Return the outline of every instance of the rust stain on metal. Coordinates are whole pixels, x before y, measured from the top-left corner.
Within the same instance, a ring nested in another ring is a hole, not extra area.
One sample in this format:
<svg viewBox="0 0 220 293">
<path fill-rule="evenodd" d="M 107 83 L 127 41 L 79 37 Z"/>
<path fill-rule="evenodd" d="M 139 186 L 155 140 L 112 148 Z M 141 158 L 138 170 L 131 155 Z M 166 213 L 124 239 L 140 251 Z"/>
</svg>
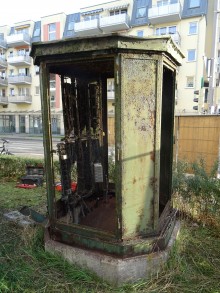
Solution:
<svg viewBox="0 0 220 293">
<path fill-rule="evenodd" d="M 151 159 L 154 163 L 155 161 L 155 151 L 151 151 L 150 156 Z"/>
<path fill-rule="evenodd" d="M 157 178 L 153 177 L 151 178 L 150 179 L 150 187 L 151 185 L 154 189 L 156 182 L 157 184 Z"/>
</svg>

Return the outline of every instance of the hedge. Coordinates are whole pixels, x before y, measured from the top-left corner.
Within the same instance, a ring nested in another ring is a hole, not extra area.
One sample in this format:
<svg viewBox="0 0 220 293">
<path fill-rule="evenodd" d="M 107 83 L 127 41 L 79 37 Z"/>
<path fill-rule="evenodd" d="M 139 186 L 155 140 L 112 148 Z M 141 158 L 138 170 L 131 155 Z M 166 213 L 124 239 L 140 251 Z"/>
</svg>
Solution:
<svg viewBox="0 0 220 293">
<path fill-rule="evenodd" d="M 25 157 L 12 156 L 0 155 L 0 179 L 9 179 L 16 180 L 25 175 L 26 173 L 26 168 L 28 165 L 31 166 L 36 166 L 43 165 L 44 167 L 44 160 L 42 159 L 37 159 Z M 54 168 L 55 174 L 59 176 L 59 162 L 54 161 Z"/>
</svg>

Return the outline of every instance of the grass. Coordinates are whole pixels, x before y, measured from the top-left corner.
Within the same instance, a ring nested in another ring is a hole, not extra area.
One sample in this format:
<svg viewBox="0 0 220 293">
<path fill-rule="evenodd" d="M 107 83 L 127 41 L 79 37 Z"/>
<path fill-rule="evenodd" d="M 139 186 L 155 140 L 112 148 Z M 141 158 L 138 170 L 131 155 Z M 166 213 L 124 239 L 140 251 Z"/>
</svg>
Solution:
<svg viewBox="0 0 220 293">
<path fill-rule="evenodd" d="M 16 187 L 17 183 L 13 181 L 14 182 L 9 182 L 2 180 L 0 182 L 1 193 L 0 196 L 1 208 L 6 209 L 19 209 L 25 205 L 31 207 L 41 207 L 46 206 L 46 192 L 44 187 L 39 187 L 32 189 L 28 189 L 18 188 Z"/>
<path fill-rule="evenodd" d="M 220 235 L 218 230 L 211 227 L 198 224 L 188 220 L 182 220 L 182 228 L 178 239 L 173 249 L 169 260 L 164 268 L 158 275 L 149 280 L 143 280 L 134 284 L 130 284 L 117 288 L 113 287 L 99 279 L 90 272 L 81 269 L 68 263 L 61 258 L 53 255 L 44 251 L 43 244 L 43 232 L 41 227 L 30 227 L 22 228 L 11 222 L 7 222 L 3 215 L 6 211 L 18 209 L 25 205 L 40 209 L 44 208 L 46 201 L 45 190 L 43 187 L 29 190 L 21 189 L 15 187 L 15 182 L 3 182 L 1 184 L 0 203 L 1 201 L 0 217 L 0 293 L 14 292 L 23 293 L 46 292 L 50 293 L 57 292 L 61 293 L 70 292 L 89 292 L 93 293 L 122 292 L 132 292 L 163 293 L 168 292 L 175 293 L 179 292 L 216 293 L 220 293 Z"/>
</svg>

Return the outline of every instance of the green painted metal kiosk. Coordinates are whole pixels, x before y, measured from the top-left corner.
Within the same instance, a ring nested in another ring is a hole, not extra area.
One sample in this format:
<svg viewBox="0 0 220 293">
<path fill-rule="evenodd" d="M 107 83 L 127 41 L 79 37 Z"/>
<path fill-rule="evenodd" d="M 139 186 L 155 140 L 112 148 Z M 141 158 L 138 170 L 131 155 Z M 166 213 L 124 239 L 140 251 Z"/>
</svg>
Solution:
<svg viewBox="0 0 220 293">
<path fill-rule="evenodd" d="M 183 55 L 169 36 L 142 38 L 114 34 L 84 38 L 74 38 L 56 41 L 33 43 L 31 53 L 35 65 L 40 66 L 40 82 L 42 109 L 47 198 L 48 202 L 49 236 L 52 240 L 72 246 L 101 252 L 123 258 L 151 253 L 165 249 L 176 221 L 176 212 L 172 205 L 172 172 L 174 111 L 177 67 L 181 64 Z M 54 151 L 52 145 L 50 97 L 50 74 L 59 75 L 61 86 L 62 106 L 65 134 Z M 108 133 L 107 81 L 110 77 L 114 79 L 115 98 L 114 102 L 115 112 L 115 171 L 114 180 L 110 181 Z M 56 192 L 53 166 L 54 156 L 58 156 L 60 167 L 62 189 L 60 194 Z M 72 176 L 74 167 L 76 171 L 76 179 Z"/>
</svg>

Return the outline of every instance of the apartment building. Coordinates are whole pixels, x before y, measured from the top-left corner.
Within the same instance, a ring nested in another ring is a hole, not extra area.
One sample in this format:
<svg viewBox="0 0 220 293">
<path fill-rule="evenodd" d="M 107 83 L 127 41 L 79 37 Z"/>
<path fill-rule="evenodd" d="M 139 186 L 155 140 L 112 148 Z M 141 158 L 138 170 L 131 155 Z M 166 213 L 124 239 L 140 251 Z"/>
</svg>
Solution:
<svg viewBox="0 0 220 293">
<path fill-rule="evenodd" d="M 0 27 L 0 132 L 33 133 L 42 133 L 42 125 L 39 79 L 39 68 L 34 66 L 29 54 L 32 42 L 58 40 L 64 38 L 90 37 L 97 35 L 114 33 L 118 32 L 139 37 L 147 37 L 165 35 L 170 35 L 175 43 L 179 46 L 186 57 L 178 72 L 176 88 L 176 113 L 181 115 L 198 114 L 203 114 L 210 110 L 215 114 L 220 112 L 219 69 L 218 61 L 220 57 L 219 37 L 217 6 L 218 0 L 165 0 L 161 1 L 153 0 L 114 0 L 106 3 L 83 8 L 78 12 L 71 11 L 68 15 L 61 13 L 42 17 L 39 21 L 24 21 L 17 23 L 12 27 L 4 26 Z M 63 134 L 62 106 L 59 76 L 51 75 L 50 80 L 50 94 L 52 114 L 52 132 L 56 134 Z M 109 79 L 107 84 L 108 108 L 109 116 L 114 115 L 114 79 Z M 209 106 L 209 101 L 213 102 Z"/>
<path fill-rule="evenodd" d="M 39 68 L 33 65 L 33 61 L 29 54 L 32 41 L 47 41 L 61 39 L 65 24 L 66 14 L 59 14 L 41 18 L 41 21 L 36 22 L 30 21 L 25 21 L 15 24 L 15 26 L 10 28 L 6 26 L 0 28 L 0 106 L 0 132 L 14 133 L 31 133 L 35 134 L 42 133 L 42 123 L 39 78 Z M 50 87 L 52 115 L 52 128 L 54 133 L 61 133 L 61 126 L 62 124 L 60 112 L 62 108 L 60 100 L 60 82 L 58 76 L 51 76 Z"/>
</svg>

